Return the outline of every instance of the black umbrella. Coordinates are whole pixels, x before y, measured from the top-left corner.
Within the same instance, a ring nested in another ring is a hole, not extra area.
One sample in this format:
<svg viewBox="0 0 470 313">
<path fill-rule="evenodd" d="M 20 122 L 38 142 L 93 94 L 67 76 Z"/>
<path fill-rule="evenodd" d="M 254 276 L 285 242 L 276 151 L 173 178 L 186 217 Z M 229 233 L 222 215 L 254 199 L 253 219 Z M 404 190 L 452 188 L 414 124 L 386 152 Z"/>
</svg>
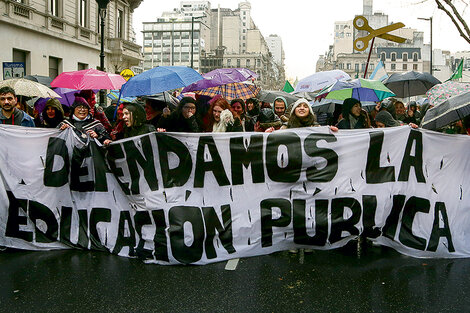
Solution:
<svg viewBox="0 0 470 313">
<path fill-rule="evenodd" d="M 447 99 L 443 102 L 436 106 L 428 110 L 422 120 L 421 126 L 426 129 L 431 129 L 436 130 L 448 125 L 459 120 L 461 120 L 470 114 L 470 91 L 465 92 Z"/>
<path fill-rule="evenodd" d="M 166 103 L 171 110 L 174 110 L 178 105 L 179 101 L 176 97 L 172 96 L 169 92 L 165 91 L 165 92 L 158 93 L 154 95 L 145 96 L 141 97 L 145 99 L 157 100 Z"/>
<path fill-rule="evenodd" d="M 291 104 L 299 99 L 299 97 L 293 95 L 283 91 L 269 90 L 261 90 L 257 96 L 256 98 L 261 101 L 263 102 L 272 103 L 274 102 L 275 98 L 280 97 L 280 96 L 285 98 L 287 102 L 287 105 Z"/>
<path fill-rule="evenodd" d="M 50 88 L 51 88 L 51 83 L 53 80 L 54 79 L 46 76 L 36 75 L 27 75 L 23 77 L 25 79 L 37 82 Z"/>
<path fill-rule="evenodd" d="M 396 73 L 392 74 L 389 78 L 384 81 L 385 86 L 395 93 L 397 97 L 402 98 L 408 97 L 412 96 L 423 95 L 431 88 L 435 85 L 442 83 L 436 78 L 428 73 L 418 72 L 414 71 L 403 73 Z"/>
</svg>

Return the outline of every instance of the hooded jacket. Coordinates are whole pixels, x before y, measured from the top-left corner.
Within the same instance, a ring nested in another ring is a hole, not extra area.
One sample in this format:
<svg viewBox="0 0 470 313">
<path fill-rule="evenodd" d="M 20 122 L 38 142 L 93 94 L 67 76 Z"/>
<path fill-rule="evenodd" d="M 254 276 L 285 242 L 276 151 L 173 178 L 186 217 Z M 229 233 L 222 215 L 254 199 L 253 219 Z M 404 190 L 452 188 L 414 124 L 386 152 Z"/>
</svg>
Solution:
<svg viewBox="0 0 470 313">
<path fill-rule="evenodd" d="M 365 128 L 365 119 L 363 115 L 358 115 L 360 116 L 356 118 L 350 114 L 351 110 L 355 104 L 359 103 L 360 105 L 360 101 L 354 98 L 348 98 L 343 101 L 342 110 L 342 115 L 343 119 L 338 123 L 337 127 L 340 129 L 358 129 Z"/>
<path fill-rule="evenodd" d="M 49 99 L 46 103 L 45 107 L 42 113 L 43 122 L 41 126 L 43 127 L 50 128 L 56 128 L 64 119 L 64 112 L 61 103 L 56 99 Z M 55 117 L 52 119 L 49 118 L 47 114 L 47 107 L 51 107 L 55 109 Z"/>
<path fill-rule="evenodd" d="M 3 110 L 0 110 L 0 124 L 4 124 L 17 125 L 27 127 L 35 127 L 34 121 L 33 118 L 23 111 L 16 108 L 14 108 L 14 111 L 12 117 L 8 118 L 4 117 Z"/>
<path fill-rule="evenodd" d="M 131 113 L 132 125 L 129 127 L 125 126 L 124 134 L 124 138 L 132 137 L 156 131 L 155 127 L 151 124 L 147 124 L 146 113 L 144 107 L 138 103 L 127 103 L 123 106 Z"/>
<path fill-rule="evenodd" d="M 378 112 L 375 118 L 375 121 L 378 122 L 382 123 L 387 127 L 401 126 L 401 124 L 396 120 L 393 117 L 388 111 L 384 110 L 383 110 L 379 112 Z"/>
<path fill-rule="evenodd" d="M 279 100 L 283 101 L 285 109 L 285 110 L 284 114 L 279 117 L 282 122 L 284 123 L 288 120 L 290 115 L 288 111 L 288 108 L 287 101 L 284 97 L 280 96 L 279 96 L 274 99 L 272 107 L 273 112 L 277 115 L 275 111 L 275 102 Z"/>
</svg>

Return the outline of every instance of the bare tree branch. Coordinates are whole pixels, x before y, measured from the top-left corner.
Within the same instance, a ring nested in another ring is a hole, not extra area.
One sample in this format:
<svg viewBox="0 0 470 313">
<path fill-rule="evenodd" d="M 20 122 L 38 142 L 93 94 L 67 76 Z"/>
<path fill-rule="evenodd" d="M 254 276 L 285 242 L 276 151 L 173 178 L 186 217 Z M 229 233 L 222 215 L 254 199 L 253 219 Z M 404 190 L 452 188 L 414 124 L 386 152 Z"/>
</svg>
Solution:
<svg viewBox="0 0 470 313">
<path fill-rule="evenodd" d="M 457 29 L 461 37 L 465 39 L 469 44 L 470 42 L 470 30 L 468 26 L 453 4 L 452 4 L 450 0 L 444 0 L 444 2 L 450 6 L 457 17 L 457 20 L 454 16 L 441 2 L 440 0 L 435 0 L 436 3 L 439 9 L 445 12 L 449 17 L 450 18 Z M 459 20 L 463 26 L 466 32 L 466 34 L 459 23 Z"/>
</svg>

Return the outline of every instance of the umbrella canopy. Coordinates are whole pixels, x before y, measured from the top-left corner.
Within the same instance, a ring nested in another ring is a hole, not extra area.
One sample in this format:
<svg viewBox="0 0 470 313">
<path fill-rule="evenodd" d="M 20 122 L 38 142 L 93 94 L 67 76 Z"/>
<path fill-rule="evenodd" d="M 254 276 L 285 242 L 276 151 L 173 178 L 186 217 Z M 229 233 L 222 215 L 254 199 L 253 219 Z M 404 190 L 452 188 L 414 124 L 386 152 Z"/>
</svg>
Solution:
<svg viewBox="0 0 470 313">
<path fill-rule="evenodd" d="M 59 101 L 62 105 L 68 106 L 72 105 L 75 99 L 75 93 L 79 93 L 81 91 L 80 90 L 65 88 L 54 88 L 54 91 L 60 96 Z M 46 103 L 49 98 L 42 98 L 37 100 L 34 104 L 35 108 L 40 112 L 42 112 L 44 108 Z M 100 90 L 96 89 L 92 92 L 96 93 Z"/>
<path fill-rule="evenodd" d="M 415 71 L 408 72 L 402 73 L 396 73 L 392 74 L 389 78 L 384 81 L 385 85 L 397 95 L 395 96 L 402 98 L 426 94 L 427 91 L 435 85 L 442 83 L 436 78 L 428 73 L 417 72 Z"/>
<path fill-rule="evenodd" d="M 438 105 L 428 110 L 422 120 L 421 126 L 426 129 L 431 129 L 436 130 L 448 125 L 454 122 L 462 119 L 469 115 L 470 115 L 470 91 L 454 96 L 449 98 L 442 102 Z"/>
<path fill-rule="evenodd" d="M 448 99 L 452 97 L 465 92 L 470 91 L 470 83 L 463 83 L 452 81 L 448 81 L 441 84 L 437 84 L 426 92 L 428 98 L 431 105 L 436 106 Z"/>
<path fill-rule="evenodd" d="M 108 98 L 112 100 L 116 100 L 119 99 L 119 95 L 120 91 L 118 90 L 110 90 L 110 91 L 107 95 Z M 123 102 L 132 102 L 137 98 L 135 97 L 121 97 L 120 101 Z"/>
<path fill-rule="evenodd" d="M 128 96 L 137 96 L 152 95 L 166 91 L 183 87 L 203 79 L 203 78 L 198 72 L 191 68 L 180 66 L 158 66 L 133 77 L 121 87 L 121 96 L 127 97 Z"/>
<path fill-rule="evenodd" d="M 363 106 L 375 106 L 377 102 L 389 97 L 396 95 L 381 82 L 379 81 L 360 78 L 348 81 L 339 81 L 319 92 L 317 96 L 317 100 L 328 99 L 333 103 L 337 103 L 342 104 L 346 98 L 354 98 L 359 100 Z"/>
<path fill-rule="evenodd" d="M 7 86 L 13 88 L 15 91 L 16 95 L 31 97 L 52 98 L 58 98 L 62 97 L 51 89 L 37 82 L 21 78 L 13 78 L 15 79 L 10 79 L 0 82 L 0 88 Z"/>
<path fill-rule="evenodd" d="M 200 95 L 204 95 L 208 96 L 213 97 L 217 95 L 220 95 L 227 100 L 230 101 L 234 99 L 242 99 L 244 100 L 255 97 L 257 96 L 261 89 L 261 88 L 253 84 L 249 83 L 230 83 L 232 84 L 227 84 L 209 88 L 194 92 Z"/>
<path fill-rule="evenodd" d="M 168 105 L 171 110 L 173 110 L 178 106 L 179 102 L 178 98 L 175 97 L 168 92 L 164 92 L 153 95 L 147 96 L 142 97 L 145 99 L 149 99 L 156 100 L 163 102 L 164 102 Z"/>
<path fill-rule="evenodd" d="M 51 83 L 53 80 L 51 77 L 38 75 L 27 75 L 23 77 L 25 79 L 37 82 L 49 88 L 51 88 Z"/>
<path fill-rule="evenodd" d="M 329 71 L 319 72 L 302 79 L 298 82 L 295 88 L 294 92 L 315 92 L 324 88 L 334 83 L 338 80 L 342 81 L 346 80 L 350 80 L 352 78 L 348 74 L 341 70 L 333 70 Z"/>
<path fill-rule="evenodd" d="M 291 94 L 299 98 L 303 98 L 309 101 L 314 100 L 318 93 L 316 92 L 297 92 L 293 91 L 295 92 L 291 92 Z"/>
<path fill-rule="evenodd" d="M 254 79 L 258 77 L 258 75 L 252 71 L 244 68 L 223 68 L 219 69 L 216 69 L 207 73 L 202 75 L 204 79 L 203 79 L 184 88 L 182 92 L 185 92 L 201 90 L 226 84 L 242 82 L 249 80 Z"/>
<path fill-rule="evenodd" d="M 52 81 L 51 86 L 56 87 L 68 88 L 78 90 L 87 90 L 110 89 L 120 89 L 121 87 L 126 81 L 122 76 L 93 69 L 86 69 L 84 70 L 68 72 L 63 72 Z"/>
<path fill-rule="evenodd" d="M 298 100 L 300 98 L 284 91 L 266 90 L 261 90 L 258 94 L 256 98 L 261 101 L 264 102 L 273 103 L 274 99 L 280 96 L 285 98 L 288 103 L 286 104 L 288 105 Z"/>
</svg>

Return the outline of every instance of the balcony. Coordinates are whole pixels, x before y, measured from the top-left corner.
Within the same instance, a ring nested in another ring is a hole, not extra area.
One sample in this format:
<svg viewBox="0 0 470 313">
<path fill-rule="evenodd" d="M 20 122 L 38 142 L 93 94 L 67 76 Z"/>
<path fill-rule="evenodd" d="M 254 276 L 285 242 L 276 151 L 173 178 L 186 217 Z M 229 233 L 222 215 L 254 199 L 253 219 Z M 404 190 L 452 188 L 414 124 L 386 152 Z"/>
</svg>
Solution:
<svg viewBox="0 0 470 313">
<path fill-rule="evenodd" d="M 30 19 L 30 15 L 32 10 L 30 6 L 17 2 L 12 2 L 13 9 L 13 13 L 16 15 L 24 17 Z"/>
<path fill-rule="evenodd" d="M 135 43 L 119 38 L 107 38 L 107 47 L 110 53 L 113 57 L 113 59 L 126 60 L 133 62 L 138 62 L 142 59 L 141 46 Z"/>
</svg>

